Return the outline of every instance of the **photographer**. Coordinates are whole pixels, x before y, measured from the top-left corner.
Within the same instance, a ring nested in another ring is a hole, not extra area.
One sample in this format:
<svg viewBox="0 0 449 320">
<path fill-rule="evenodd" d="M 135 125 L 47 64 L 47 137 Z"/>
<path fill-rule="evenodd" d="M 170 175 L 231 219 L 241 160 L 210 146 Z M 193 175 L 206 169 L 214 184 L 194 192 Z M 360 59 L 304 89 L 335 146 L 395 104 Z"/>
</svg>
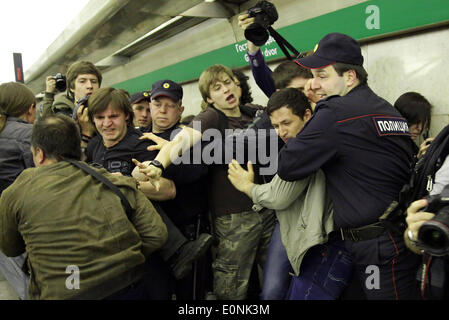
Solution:
<svg viewBox="0 0 449 320">
<path fill-rule="evenodd" d="M 255 17 L 248 13 L 245 13 L 238 16 L 238 26 L 245 31 L 245 36 L 247 39 L 247 51 L 250 67 L 252 71 L 254 79 L 261 90 L 269 97 L 276 91 L 289 87 L 297 89 L 303 92 L 307 96 L 313 109 L 320 98 L 311 89 L 309 83 L 312 77 L 311 72 L 307 69 L 300 66 L 295 62 L 288 60 L 283 62 L 276 67 L 273 73 L 266 63 L 260 47 L 262 45 L 259 41 L 257 45 L 247 38 L 247 30 L 257 25 Z M 261 3 L 268 3 L 265 0 Z M 269 11 L 269 7 L 264 9 Z M 252 38 L 250 33 L 250 38 Z"/>
<path fill-rule="evenodd" d="M 100 71 L 93 63 L 86 61 L 79 61 L 71 64 L 67 71 L 66 86 L 67 90 L 62 94 L 55 95 L 58 86 L 59 90 L 64 88 L 61 84 L 61 73 L 54 76 L 47 76 L 46 81 L 46 88 L 43 105 L 43 111 L 42 116 L 55 113 L 62 113 L 72 117 L 73 111 L 76 107 L 78 101 L 90 95 L 101 86 L 102 79 L 102 75 Z M 78 122 L 81 128 L 82 138 L 82 147 L 86 146 L 87 142 L 93 135 L 95 131 L 94 127 L 89 123 L 87 115 L 87 109 L 79 107 Z"/>
<path fill-rule="evenodd" d="M 422 255 L 422 263 L 417 275 L 417 278 L 420 282 L 421 295 L 424 300 L 431 299 L 435 300 L 446 299 L 449 297 L 448 282 L 447 276 L 449 273 L 449 264 L 447 258 L 447 242 L 443 241 L 441 237 L 445 232 L 434 232 L 438 229 L 434 226 L 429 228 L 428 224 L 436 221 L 432 219 L 438 218 L 442 211 L 429 209 L 436 212 L 419 211 L 425 209 L 429 204 L 428 199 L 422 199 L 413 202 L 408 208 L 406 221 L 408 227 L 404 233 L 405 243 L 410 250 L 417 254 Z M 426 233 L 422 230 L 426 227 Z M 447 234 L 442 237 L 446 238 Z"/>
<path fill-rule="evenodd" d="M 71 116 L 76 103 L 80 99 L 90 94 L 101 86 L 102 76 L 100 70 L 90 62 L 86 61 L 79 61 L 72 64 L 67 71 L 66 86 L 67 90 L 65 90 L 61 83 L 63 77 L 60 73 L 55 76 L 47 76 L 46 81 L 46 87 L 44 99 L 43 113 L 42 116 L 52 113 L 57 113 L 61 112 Z M 56 95 L 57 91 L 57 81 L 59 85 L 59 90 L 65 91 L 64 94 L 60 94 Z"/>
<path fill-rule="evenodd" d="M 422 254 L 422 249 L 417 246 L 417 238 L 419 230 L 423 223 L 432 219 L 436 215 L 433 213 L 425 212 L 420 210 L 425 208 L 428 204 L 427 199 L 420 199 L 412 203 L 407 210 L 407 216 L 406 221 L 408 227 L 404 233 L 405 242 L 408 248 L 417 254 Z"/>
</svg>

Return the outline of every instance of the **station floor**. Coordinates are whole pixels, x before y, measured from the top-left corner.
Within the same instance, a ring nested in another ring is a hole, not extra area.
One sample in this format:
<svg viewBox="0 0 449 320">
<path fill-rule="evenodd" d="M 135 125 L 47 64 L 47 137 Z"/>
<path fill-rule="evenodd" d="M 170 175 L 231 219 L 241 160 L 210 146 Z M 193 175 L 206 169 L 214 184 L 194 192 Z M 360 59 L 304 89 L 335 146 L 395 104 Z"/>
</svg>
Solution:
<svg viewBox="0 0 449 320">
<path fill-rule="evenodd" d="M 0 300 L 18 300 L 18 298 L 14 291 L 6 280 L 1 272 L 0 273 Z"/>
</svg>

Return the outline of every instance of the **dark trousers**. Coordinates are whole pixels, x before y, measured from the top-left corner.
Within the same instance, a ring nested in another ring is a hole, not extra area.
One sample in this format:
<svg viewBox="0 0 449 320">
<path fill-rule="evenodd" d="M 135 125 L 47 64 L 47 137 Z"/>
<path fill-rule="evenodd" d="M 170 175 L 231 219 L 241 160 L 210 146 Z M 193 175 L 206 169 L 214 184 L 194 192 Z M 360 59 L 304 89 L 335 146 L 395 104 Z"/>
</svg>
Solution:
<svg viewBox="0 0 449 320">
<path fill-rule="evenodd" d="M 162 247 L 158 250 L 161 257 L 167 262 L 171 256 L 185 243 L 189 240 L 185 236 L 172 221 L 162 209 L 158 204 L 154 203 L 154 206 L 156 210 L 160 215 L 167 228 L 168 237 L 167 240 Z"/>
<path fill-rule="evenodd" d="M 420 257 L 407 249 L 402 236 L 393 236 L 391 233 L 387 232 L 375 239 L 357 242 L 345 241 L 345 245 L 348 251 L 352 253 L 355 270 L 358 276 L 359 283 L 367 299 L 372 300 L 408 300 L 419 299 L 418 283 L 416 280 L 416 274 L 420 261 Z"/>
<path fill-rule="evenodd" d="M 108 297 L 107 297 L 103 300 L 147 300 L 147 297 L 145 295 L 145 286 L 143 280 L 139 281 L 126 287 L 127 288 L 122 289 Z"/>
<path fill-rule="evenodd" d="M 212 271 L 211 266 L 212 262 L 212 258 L 210 250 L 208 250 L 205 255 L 198 259 L 194 264 L 192 270 L 185 278 L 176 281 L 172 276 L 173 289 L 177 300 L 203 300 L 207 292 L 212 290 Z M 200 233 L 210 233 L 210 225 L 206 213 L 198 216 L 196 222 L 189 225 L 179 226 L 179 229 L 188 240 L 195 240 Z"/>
<path fill-rule="evenodd" d="M 113 294 L 104 300 L 167 300 L 171 299 L 170 280 L 170 271 L 167 265 L 158 253 L 154 253 L 149 257 L 148 257 L 145 263 L 145 274 L 141 280 Z"/>
<path fill-rule="evenodd" d="M 314 246 L 308 250 L 301 264 L 299 276 L 292 277 L 288 299 L 291 300 L 333 300 L 339 298 L 343 291 L 347 286 L 351 278 L 352 272 L 352 256 L 347 251 L 344 246 L 344 241 L 337 239 L 330 239 L 327 243 Z"/>
</svg>

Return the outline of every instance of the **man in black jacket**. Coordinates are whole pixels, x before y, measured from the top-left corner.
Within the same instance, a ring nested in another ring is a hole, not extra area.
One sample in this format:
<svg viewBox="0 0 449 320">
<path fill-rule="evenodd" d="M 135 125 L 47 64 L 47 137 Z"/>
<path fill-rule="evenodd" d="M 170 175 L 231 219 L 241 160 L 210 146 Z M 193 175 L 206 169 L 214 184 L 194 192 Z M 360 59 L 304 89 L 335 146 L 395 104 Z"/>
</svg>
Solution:
<svg viewBox="0 0 449 320">
<path fill-rule="evenodd" d="M 111 172 L 118 172 L 129 177 L 135 166 L 131 159 L 142 161 L 151 159 L 152 154 L 146 150 L 153 143 L 138 138 L 143 134 L 132 126 L 133 114 L 128 97 L 120 90 L 112 88 L 102 88 L 94 92 L 89 100 L 89 119 L 95 126 L 99 134 L 90 140 L 86 150 L 87 162 L 99 165 Z M 168 232 L 168 241 L 162 248 L 160 252 L 162 257 L 170 262 L 175 278 L 182 278 L 190 271 L 192 262 L 204 253 L 211 243 L 211 236 L 207 234 L 202 234 L 197 241 L 188 241 L 165 214 L 158 210 L 167 226 Z M 160 191 L 167 200 L 174 191 L 174 184 L 167 182 Z"/>
</svg>

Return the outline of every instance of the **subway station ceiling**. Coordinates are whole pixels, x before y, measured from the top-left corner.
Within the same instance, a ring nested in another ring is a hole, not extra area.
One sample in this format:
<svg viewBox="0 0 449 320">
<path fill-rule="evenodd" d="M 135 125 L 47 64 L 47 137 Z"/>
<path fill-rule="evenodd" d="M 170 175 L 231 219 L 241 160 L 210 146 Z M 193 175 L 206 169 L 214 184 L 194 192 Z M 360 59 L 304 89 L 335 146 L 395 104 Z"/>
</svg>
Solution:
<svg viewBox="0 0 449 320">
<path fill-rule="evenodd" d="M 240 12 L 240 6 L 248 0 L 181 0 L 164 0 L 91 0 L 76 18 L 47 49 L 42 55 L 40 59 L 25 72 L 25 82 L 33 91 L 39 91 L 44 89 L 45 76 L 59 72 L 65 72 L 71 63 L 78 60 L 88 60 L 93 62 L 101 69 L 124 63 L 132 56 L 182 31 L 192 27 L 210 18 L 229 18 Z"/>
</svg>

